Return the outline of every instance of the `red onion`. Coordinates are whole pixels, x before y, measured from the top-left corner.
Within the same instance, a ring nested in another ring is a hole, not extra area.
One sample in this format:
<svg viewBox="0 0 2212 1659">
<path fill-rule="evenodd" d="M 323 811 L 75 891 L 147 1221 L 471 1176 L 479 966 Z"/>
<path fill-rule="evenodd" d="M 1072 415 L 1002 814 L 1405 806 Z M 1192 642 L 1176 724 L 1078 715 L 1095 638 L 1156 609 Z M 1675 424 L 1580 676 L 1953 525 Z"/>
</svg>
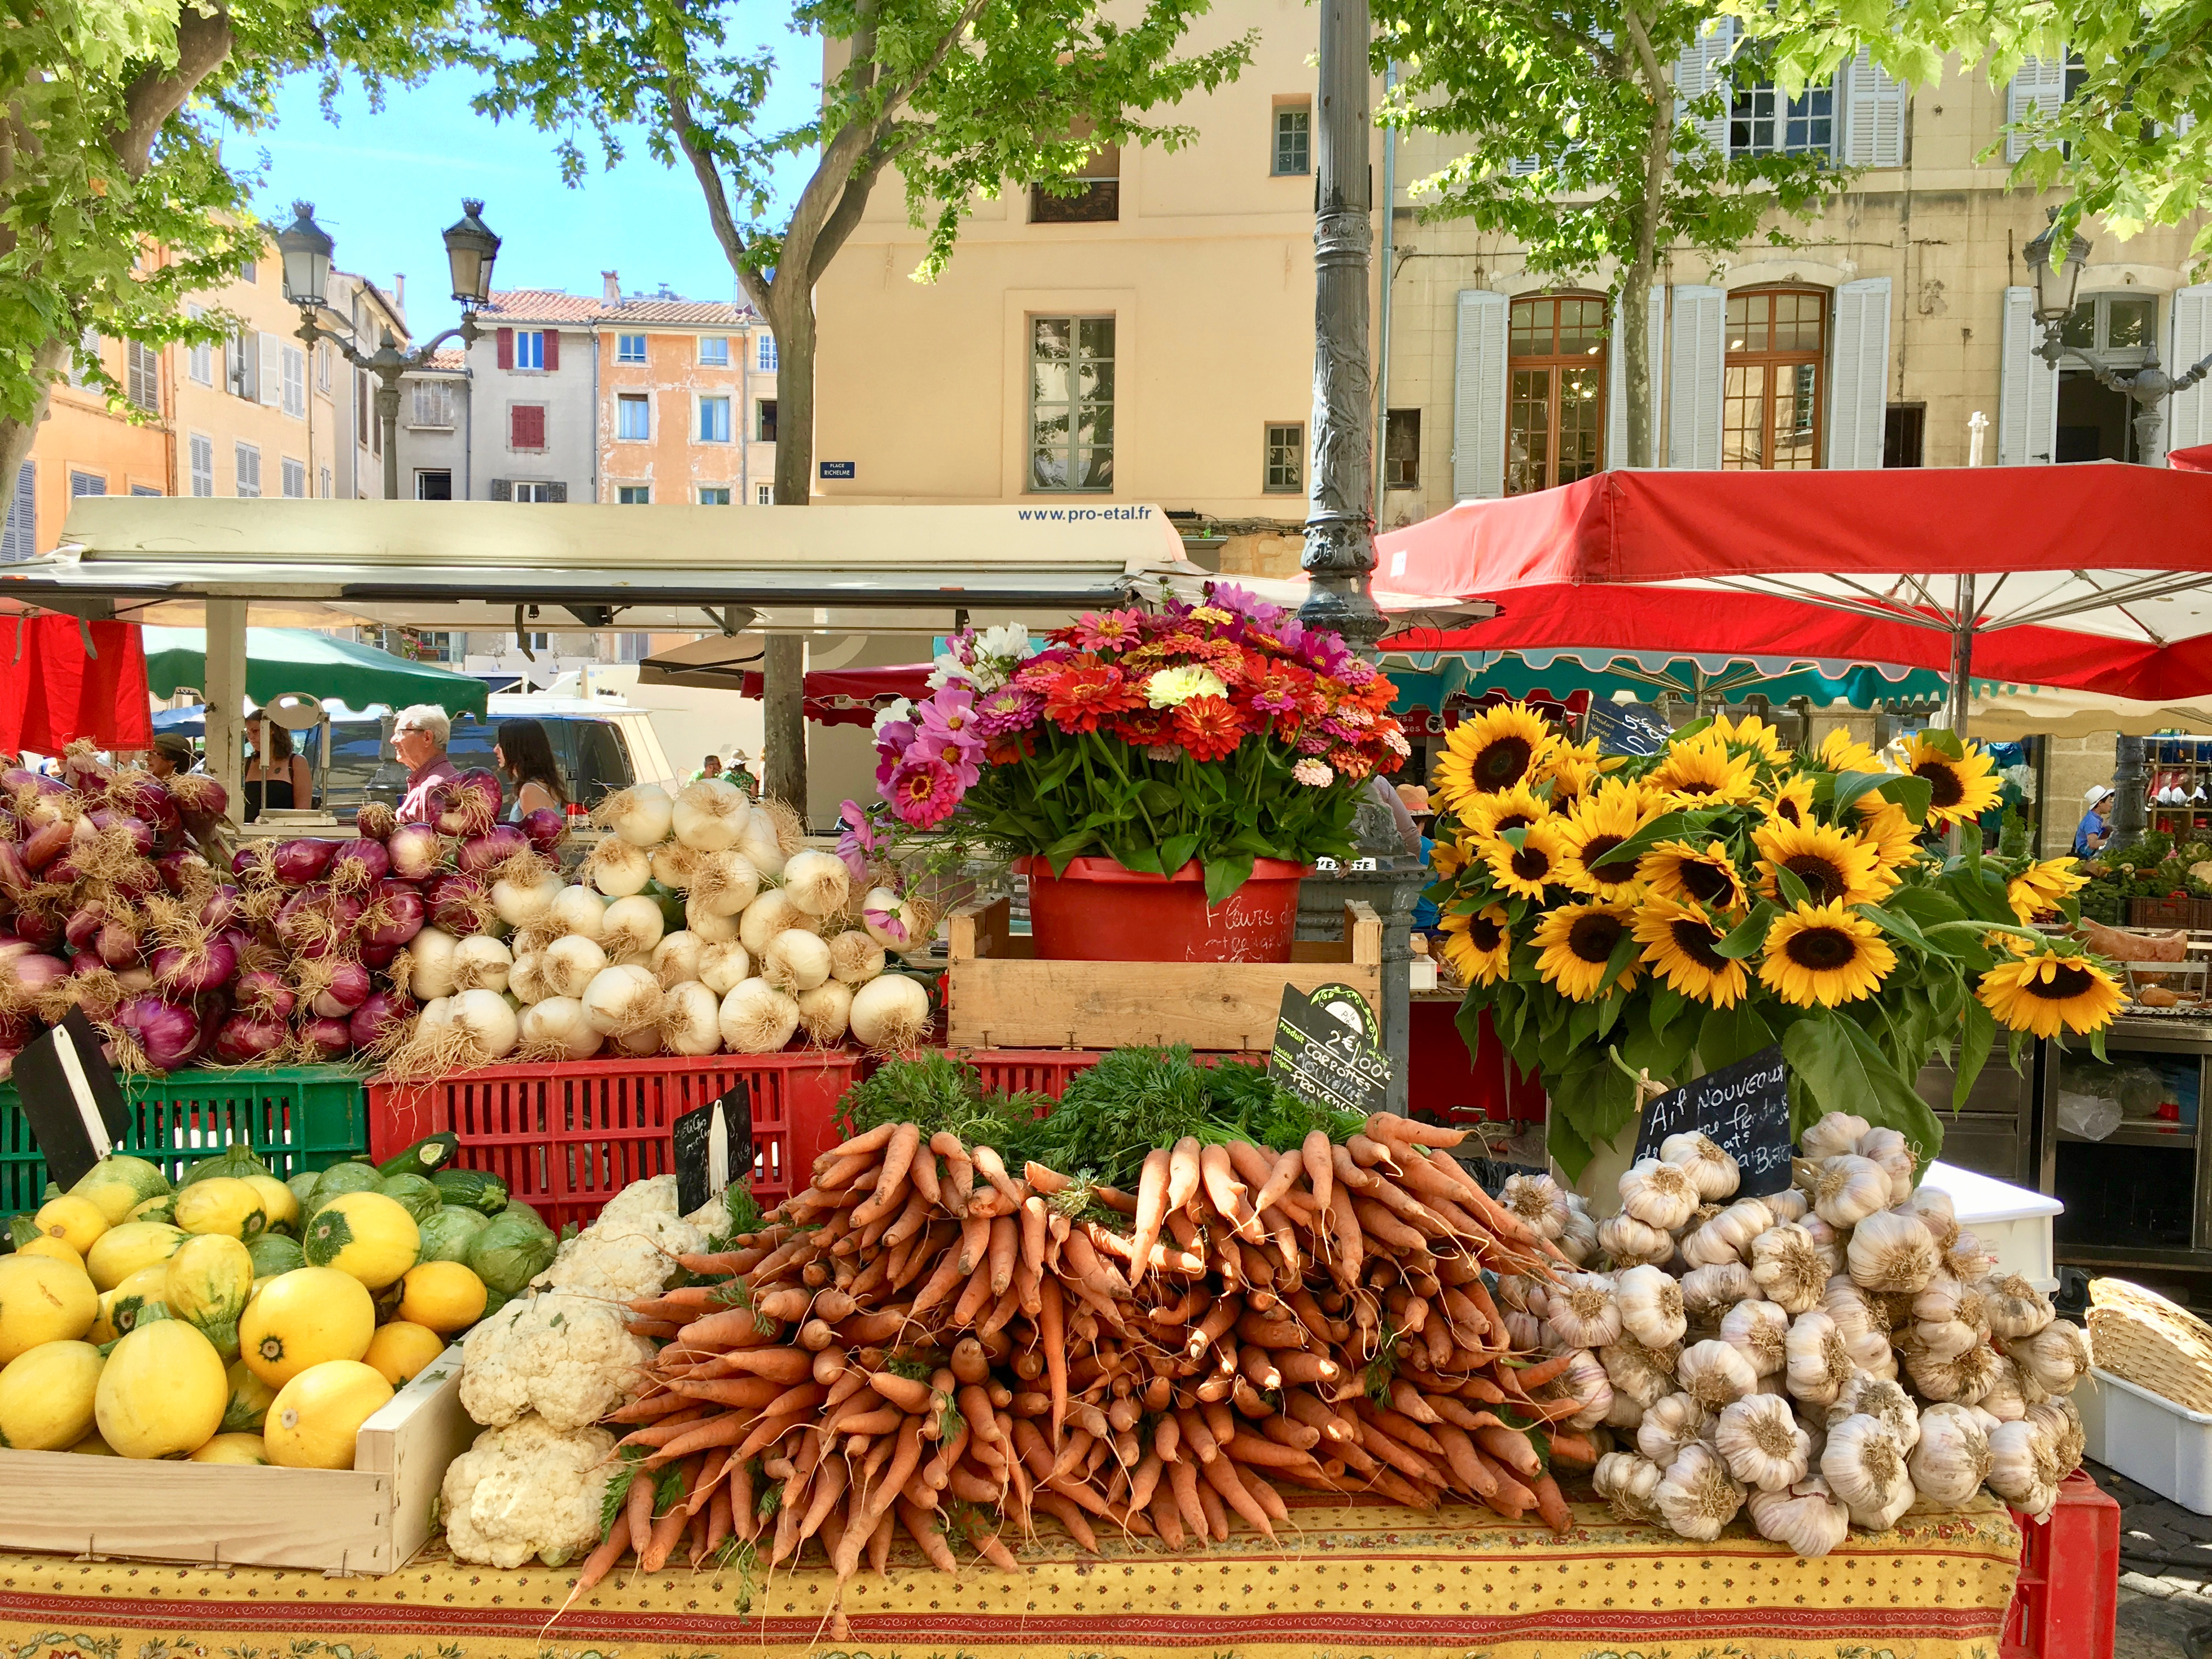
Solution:
<svg viewBox="0 0 2212 1659">
<path fill-rule="evenodd" d="M 111 884 L 118 894 L 129 898 L 145 898 L 162 890 L 163 884 L 160 872 L 150 860 L 134 860 L 111 878 Z"/>
<path fill-rule="evenodd" d="M 0 933 L 0 960 L 36 952 L 39 948 L 40 942 L 19 932 Z"/>
<path fill-rule="evenodd" d="M 386 842 L 392 875 L 408 880 L 420 880 L 436 873 L 443 860 L 443 848 L 435 830 L 427 824 L 403 824 L 392 831 Z"/>
<path fill-rule="evenodd" d="M 61 780 L 26 768 L 17 767 L 0 772 L 0 788 L 3 788 L 12 796 L 21 797 L 27 794 L 43 797 L 59 797 L 69 793 L 68 787 Z"/>
<path fill-rule="evenodd" d="M 71 966 L 57 957 L 24 952 L 0 962 L 0 989 L 13 997 L 26 998 L 34 996 L 71 976 Z"/>
<path fill-rule="evenodd" d="M 19 896 L 35 883 L 36 878 L 13 843 L 0 840 L 0 890 L 11 898 Z"/>
<path fill-rule="evenodd" d="M 513 825 L 498 824 L 463 842 L 457 860 L 461 872 L 474 876 L 485 876 L 511 857 L 530 850 L 531 842 L 521 830 Z"/>
<path fill-rule="evenodd" d="M 72 885 L 82 878 L 82 873 L 78 867 L 72 850 L 64 849 L 40 872 L 42 881 L 64 885 Z"/>
<path fill-rule="evenodd" d="M 422 787 L 419 799 L 428 823 L 442 834 L 455 835 L 465 833 L 459 815 L 463 803 L 455 780 L 433 779 Z"/>
<path fill-rule="evenodd" d="M 103 792 L 112 769 L 100 760 L 88 739 L 79 739 L 69 744 L 62 757 L 64 780 L 72 789 L 83 793 L 98 793 Z"/>
<path fill-rule="evenodd" d="M 181 846 L 160 854 L 153 862 L 164 887 L 171 893 L 181 896 L 187 887 L 212 878 L 213 870 L 206 859 L 195 848 Z"/>
<path fill-rule="evenodd" d="M 287 887 L 299 887 L 320 880 L 330 866 L 339 843 L 301 837 L 280 842 L 275 848 L 274 869 L 278 880 Z"/>
<path fill-rule="evenodd" d="M 204 839 L 225 816 L 228 809 L 228 792 L 213 777 L 198 774 L 179 774 L 167 781 L 172 797 L 177 805 L 183 828 L 193 836 Z"/>
<path fill-rule="evenodd" d="M 194 1052 L 194 1059 L 199 1058 L 212 1050 L 216 1035 L 232 1011 L 231 1000 L 224 992 L 216 991 L 200 994 L 193 1000 L 199 1021 L 198 1040 Z"/>
<path fill-rule="evenodd" d="M 331 860 L 330 875 L 333 882 L 363 887 L 385 877 L 390 870 L 390 858 L 384 842 L 363 836 L 353 841 L 338 843 Z"/>
<path fill-rule="evenodd" d="M 177 828 L 180 818 L 175 801 L 166 784 L 149 773 L 140 773 L 117 779 L 110 787 L 107 796 L 113 808 L 145 821 L 157 831 Z"/>
<path fill-rule="evenodd" d="M 216 886 L 198 912 L 197 921 L 204 927 L 216 932 L 228 927 L 237 917 L 241 907 L 242 896 L 237 886 L 226 884 Z"/>
<path fill-rule="evenodd" d="M 301 1034 L 318 1050 L 324 1060 L 333 1060 L 346 1055 L 353 1045 L 348 1020 L 333 1018 L 312 1018 L 301 1026 Z"/>
<path fill-rule="evenodd" d="M 218 935 L 210 939 L 203 951 L 192 952 L 176 946 L 161 946 L 152 951 L 149 963 L 158 985 L 167 991 L 193 994 L 213 990 L 225 984 L 238 969 L 237 951 L 227 935 Z"/>
<path fill-rule="evenodd" d="M 403 947 L 399 945 L 361 944 L 357 948 L 357 957 L 363 965 L 374 970 L 381 970 L 388 968 Z"/>
<path fill-rule="evenodd" d="M 140 817 L 110 810 L 101 809 L 91 812 L 83 822 L 88 823 L 94 832 L 100 834 L 119 831 L 128 836 L 136 851 L 142 855 L 150 855 L 155 849 L 155 836 L 154 826 Z"/>
<path fill-rule="evenodd" d="M 388 880 L 378 884 L 372 891 L 364 913 L 361 936 L 365 960 L 372 949 L 396 951 L 419 933 L 428 917 L 428 907 L 420 891 L 407 884 Z"/>
<path fill-rule="evenodd" d="M 368 802 L 358 808 L 356 822 L 356 830 L 362 836 L 381 842 L 386 840 L 399 823 L 394 808 L 380 802 Z"/>
<path fill-rule="evenodd" d="M 349 1021 L 349 1035 L 354 1047 L 368 1049 L 414 1015 L 417 1009 L 412 1000 L 386 992 L 372 992 L 353 1013 Z"/>
<path fill-rule="evenodd" d="M 289 1019 L 297 1003 L 296 996 L 280 974 L 268 969 L 251 968 L 240 972 L 233 989 L 240 1009 L 280 1021 Z"/>
<path fill-rule="evenodd" d="M 28 1014 L 9 1012 L 0 1012 L 0 1049 L 10 1051 L 19 1050 L 37 1033 L 36 1024 Z"/>
<path fill-rule="evenodd" d="M 552 808 L 538 808 L 524 814 L 520 826 L 533 849 L 543 854 L 551 854 L 567 833 L 566 816 Z"/>
<path fill-rule="evenodd" d="M 136 1042 L 149 1066 L 155 1071 L 169 1072 L 188 1062 L 200 1045 L 201 1023 L 199 1011 L 191 1006 L 148 994 L 131 996 L 120 1006 L 113 1019 L 116 1025 Z"/>
<path fill-rule="evenodd" d="M 20 937 L 39 949 L 50 950 L 61 944 L 64 939 L 62 918 L 50 908 L 43 907 L 18 908 L 14 925 Z"/>
<path fill-rule="evenodd" d="M 289 1030 L 283 1019 L 240 1012 L 232 1013 L 219 1028 L 214 1044 L 215 1057 L 225 1065 L 249 1065 L 266 1059 L 289 1040 Z"/>
<path fill-rule="evenodd" d="M 102 962 L 110 968 L 122 969 L 138 965 L 144 957 L 137 919 L 117 916 L 106 921 L 99 933 L 94 947 Z"/>
<path fill-rule="evenodd" d="M 327 942 L 331 921 L 322 902 L 330 895 L 327 887 L 312 884 L 295 891 L 283 902 L 273 918 L 272 928 L 279 941 L 296 951 L 303 950 L 311 941 Z"/>
<path fill-rule="evenodd" d="M 425 895 L 432 921 L 441 928 L 459 937 L 483 933 L 495 919 L 487 885 L 476 876 L 451 873 L 427 885 Z"/>
<path fill-rule="evenodd" d="M 69 946 L 74 951 L 86 951 L 91 950 L 108 917 L 107 908 L 97 900 L 81 906 L 69 915 L 64 925 L 64 937 Z"/>
<path fill-rule="evenodd" d="M 59 817 L 34 826 L 21 842 L 21 855 L 26 865 L 34 871 L 45 871 L 68 848 L 71 842 L 73 825 Z"/>
<path fill-rule="evenodd" d="M 324 1018 L 345 1018 L 360 1006 L 373 989 L 368 970 L 358 962 L 340 957 L 331 965 L 331 982 L 313 998 L 310 1006 L 313 1014 Z"/>
</svg>

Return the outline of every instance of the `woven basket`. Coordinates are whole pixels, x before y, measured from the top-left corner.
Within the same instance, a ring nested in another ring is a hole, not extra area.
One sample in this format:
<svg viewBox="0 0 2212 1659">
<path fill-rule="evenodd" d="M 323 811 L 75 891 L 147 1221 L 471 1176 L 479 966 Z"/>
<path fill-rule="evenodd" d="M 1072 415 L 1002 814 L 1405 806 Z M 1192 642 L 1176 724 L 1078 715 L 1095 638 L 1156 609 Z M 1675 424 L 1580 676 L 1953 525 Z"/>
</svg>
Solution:
<svg viewBox="0 0 2212 1659">
<path fill-rule="evenodd" d="M 2092 1281 L 2087 1322 L 2096 1367 L 2151 1391 L 2192 1412 L 2212 1414 L 2212 1327 L 2172 1302 L 2130 1282 L 2106 1277 Z"/>
</svg>

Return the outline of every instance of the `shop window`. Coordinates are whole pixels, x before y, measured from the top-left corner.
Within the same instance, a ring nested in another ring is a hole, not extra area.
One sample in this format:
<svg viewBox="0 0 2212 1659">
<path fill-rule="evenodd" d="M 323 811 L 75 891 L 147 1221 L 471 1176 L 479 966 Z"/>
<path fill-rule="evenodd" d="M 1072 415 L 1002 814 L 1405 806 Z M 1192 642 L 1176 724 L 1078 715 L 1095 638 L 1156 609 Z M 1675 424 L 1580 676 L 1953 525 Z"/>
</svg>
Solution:
<svg viewBox="0 0 2212 1659">
<path fill-rule="evenodd" d="M 1601 297 L 1569 295 L 1527 297 L 1513 301 L 1510 315 L 1508 413 L 1504 488 L 1508 495 L 1533 492 L 1589 477 L 1602 466 L 1607 302 Z M 1413 442 L 1418 453 L 1418 423 Z"/>
<path fill-rule="evenodd" d="M 1727 297 L 1722 467 L 1728 470 L 1812 470 L 1820 464 L 1828 295 L 1819 289 L 1775 289 L 1740 291 Z"/>
</svg>

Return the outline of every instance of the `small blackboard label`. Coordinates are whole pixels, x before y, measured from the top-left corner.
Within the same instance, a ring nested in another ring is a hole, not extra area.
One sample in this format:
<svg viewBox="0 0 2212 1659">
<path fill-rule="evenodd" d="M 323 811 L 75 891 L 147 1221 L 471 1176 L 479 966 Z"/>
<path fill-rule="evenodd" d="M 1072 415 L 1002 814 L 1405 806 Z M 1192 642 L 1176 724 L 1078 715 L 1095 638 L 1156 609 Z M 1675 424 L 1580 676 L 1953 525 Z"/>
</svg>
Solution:
<svg viewBox="0 0 2212 1659">
<path fill-rule="evenodd" d="M 672 1142 L 680 1214 L 690 1215 L 721 1193 L 734 1180 L 750 1180 L 753 1164 L 749 1092 L 741 1082 L 715 1101 L 677 1118 L 673 1126 Z"/>
<path fill-rule="evenodd" d="M 1656 1097 L 1645 1107 L 1636 1148 L 1637 1158 L 1657 1158 L 1662 1143 L 1671 1135 L 1695 1131 L 1705 1133 L 1735 1158 L 1741 1173 L 1740 1196 L 1762 1196 L 1784 1190 L 1791 1182 L 1791 1142 L 1787 1072 L 1778 1044 L 1736 1064 L 1717 1070 Z"/>
<path fill-rule="evenodd" d="M 1390 1060 L 1382 1045 L 1379 1022 L 1364 996 L 1351 987 L 1329 983 L 1308 993 L 1289 985 L 1285 987 L 1269 1066 L 1270 1073 L 1289 1090 L 1312 1103 L 1363 1115 L 1387 1109 L 1391 1070 Z"/>
<path fill-rule="evenodd" d="M 27 1044 L 16 1057 L 12 1073 L 32 1136 L 54 1182 L 66 1191 L 126 1138 L 131 1124 L 131 1114 L 112 1066 L 102 1055 L 102 1039 L 81 1009 L 72 1007 L 58 1024 Z"/>
</svg>

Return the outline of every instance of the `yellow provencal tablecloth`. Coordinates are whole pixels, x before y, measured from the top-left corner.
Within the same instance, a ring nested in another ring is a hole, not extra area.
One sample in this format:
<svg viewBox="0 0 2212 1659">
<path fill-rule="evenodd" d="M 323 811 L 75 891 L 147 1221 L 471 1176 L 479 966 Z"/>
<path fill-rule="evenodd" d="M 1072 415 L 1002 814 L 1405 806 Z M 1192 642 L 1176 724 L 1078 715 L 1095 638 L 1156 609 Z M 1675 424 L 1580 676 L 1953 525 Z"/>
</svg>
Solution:
<svg viewBox="0 0 2212 1659">
<path fill-rule="evenodd" d="M 829 1641 L 830 1574 L 813 1570 L 750 1582 L 731 1571 L 617 1572 L 547 1628 L 574 1580 L 572 1570 L 499 1571 L 454 1564 L 436 1541 L 403 1571 L 379 1578 L 330 1578 L 312 1571 L 171 1565 L 0 1553 L 0 1659 L 729 1659 L 812 1654 L 874 1659 L 1995 1659 L 2019 1561 L 2020 1536 L 2006 1510 L 1985 1499 L 1968 1511 L 1910 1516 L 1891 1534 L 1859 1534 L 1824 1560 L 1802 1561 L 1736 1525 L 1711 1546 L 1685 1542 L 1581 1504 L 1565 1537 L 1461 1508 L 1425 1518 L 1396 1509 L 1303 1504 L 1277 1547 L 1246 1532 L 1206 1553 L 1170 1555 L 1142 1540 L 1101 1540 L 1104 1559 L 1085 1556 L 1053 1527 L 1024 1553 L 1021 1576 L 965 1564 L 957 1579 L 926 1568 L 904 1539 L 887 1581 L 865 1573 L 847 1587 L 848 1640 Z"/>
</svg>

